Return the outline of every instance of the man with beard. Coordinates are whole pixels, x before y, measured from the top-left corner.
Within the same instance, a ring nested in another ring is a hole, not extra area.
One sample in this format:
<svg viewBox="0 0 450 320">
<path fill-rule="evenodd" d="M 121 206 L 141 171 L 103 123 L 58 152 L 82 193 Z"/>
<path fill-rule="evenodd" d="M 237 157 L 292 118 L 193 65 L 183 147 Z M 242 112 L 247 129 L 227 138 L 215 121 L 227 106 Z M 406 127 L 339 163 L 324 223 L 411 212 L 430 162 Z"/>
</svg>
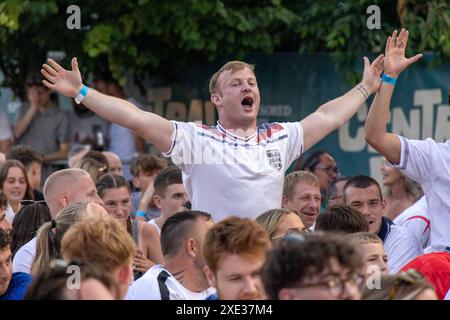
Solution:
<svg viewBox="0 0 450 320">
<path fill-rule="evenodd" d="M 209 296 L 207 300 L 259 300 L 267 298 L 260 277 L 261 269 L 264 263 L 267 251 L 270 247 L 271 243 L 266 231 L 259 224 L 252 220 L 232 216 L 216 224 L 208 233 L 204 242 L 203 250 L 207 266 L 205 270 L 209 282 L 212 287 L 216 288 L 218 294 Z"/>
<path fill-rule="evenodd" d="M 205 262 L 202 250 L 203 241 L 208 230 L 214 225 L 210 214 L 198 211 L 184 211 L 175 214 L 167 219 L 162 228 L 161 233 L 161 248 L 166 262 L 162 265 L 156 265 L 152 267 L 140 278 L 133 283 L 128 292 L 126 298 L 128 300 L 203 300 L 215 291 L 210 287 L 203 271 L 205 266 Z"/>
<path fill-rule="evenodd" d="M 316 220 L 320 212 L 321 200 L 321 194 L 319 180 L 314 174 L 308 171 L 296 171 L 286 175 L 283 190 L 283 198 L 282 207 L 286 209 L 297 213 L 301 219 L 306 228 L 310 230 L 314 230 Z"/>
</svg>

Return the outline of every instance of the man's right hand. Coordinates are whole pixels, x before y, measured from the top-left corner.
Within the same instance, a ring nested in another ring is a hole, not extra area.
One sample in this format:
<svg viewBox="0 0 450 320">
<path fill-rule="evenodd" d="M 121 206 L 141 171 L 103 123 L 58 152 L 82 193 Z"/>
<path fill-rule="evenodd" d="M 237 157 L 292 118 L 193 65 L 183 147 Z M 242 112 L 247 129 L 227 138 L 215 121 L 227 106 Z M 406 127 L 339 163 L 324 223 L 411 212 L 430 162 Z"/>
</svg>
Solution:
<svg viewBox="0 0 450 320">
<path fill-rule="evenodd" d="M 419 60 L 423 55 L 421 54 L 417 54 L 410 58 L 406 58 L 405 53 L 409 35 L 408 31 L 403 28 L 397 38 L 397 30 L 395 30 L 391 36 L 387 39 L 385 51 L 384 68 L 384 73 L 392 77 L 397 78 L 400 73 L 410 65 Z"/>
<path fill-rule="evenodd" d="M 41 69 L 42 75 L 47 79 L 42 81 L 45 86 L 62 94 L 69 97 L 73 97 L 77 96 L 80 91 L 82 87 L 82 80 L 80 72 L 78 68 L 77 58 L 73 57 L 71 62 L 72 70 L 70 71 L 63 68 L 57 63 L 53 59 L 48 59 L 48 63 L 43 65 L 43 69 Z"/>
</svg>

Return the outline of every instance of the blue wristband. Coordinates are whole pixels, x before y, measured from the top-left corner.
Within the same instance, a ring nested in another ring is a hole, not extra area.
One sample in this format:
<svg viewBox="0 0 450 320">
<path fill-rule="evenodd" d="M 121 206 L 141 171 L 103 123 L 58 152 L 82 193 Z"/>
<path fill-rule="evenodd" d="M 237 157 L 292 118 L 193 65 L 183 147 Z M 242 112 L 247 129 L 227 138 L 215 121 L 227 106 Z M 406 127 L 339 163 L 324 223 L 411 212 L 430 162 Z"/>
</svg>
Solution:
<svg viewBox="0 0 450 320">
<path fill-rule="evenodd" d="M 80 104 L 86 95 L 87 95 L 88 91 L 88 87 L 85 85 L 83 85 L 79 93 L 75 98 L 75 102 L 78 104 Z"/>
<path fill-rule="evenodd" d="M 141 217 L 145 218 L 146 216 L 146 212 L 144 211 L 140 211 L 142 210 L 138 211 L 135 213 L 136 218 L 137 217 Z"/>
<path fill-rule="evenodd" d="M 385 82 L 394 86 L 395 86 L 397 78 L 390 77 L 389 75 L 385 74 L 383 74 L 380 81 Z"/>
</svg>

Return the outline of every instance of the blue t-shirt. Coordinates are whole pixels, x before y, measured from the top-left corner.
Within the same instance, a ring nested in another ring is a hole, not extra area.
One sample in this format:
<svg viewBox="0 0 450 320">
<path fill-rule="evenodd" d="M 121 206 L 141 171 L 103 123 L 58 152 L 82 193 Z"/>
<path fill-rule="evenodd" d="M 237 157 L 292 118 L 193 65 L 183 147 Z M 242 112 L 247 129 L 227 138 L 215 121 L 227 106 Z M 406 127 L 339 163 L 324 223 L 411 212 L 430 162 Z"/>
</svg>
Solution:
<svg viewBox="0 0 450 320">
<path fill-rule="evenodd" d="M 210 295 L 204 300 L 218 300 L 218 296 L 217 293 L 214 293 Z"/>
<path fill-rule="evenodd" d="M 23 272 L 17 272 L 13 273 L 11 281 L 7 290 L 4 295 L 0 295 L 0 300 L 23 300 L 26 291 L 28 287 L 32 280 L 31 275 Z"/>
</svg>

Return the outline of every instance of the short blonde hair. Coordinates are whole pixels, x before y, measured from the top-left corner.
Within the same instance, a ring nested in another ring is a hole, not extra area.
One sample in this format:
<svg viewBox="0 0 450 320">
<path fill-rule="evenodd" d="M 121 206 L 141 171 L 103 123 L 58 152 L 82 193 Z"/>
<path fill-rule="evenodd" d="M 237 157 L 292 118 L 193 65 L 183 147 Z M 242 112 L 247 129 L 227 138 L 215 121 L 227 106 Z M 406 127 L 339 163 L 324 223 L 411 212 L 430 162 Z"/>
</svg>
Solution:
<svg viewBox="0 0 450 320">
<path fill-rule="evenodd" d="M 224 65 L 211 77 L 209 87 L 210 93 L 211 95 L 215 93 L 216 93 L 217 85 L 220 75 L 227 71 L 231 71 L 231 73 L 247 68 L 254 72 L 255 67 L 251 64 L 246 63 L 241 61 L 229 61 Z"/>
<path fill-rule="evenodd" d="M 76 223 L 67 231 L 62 240 L 61 247 L 62 256 L 66 260 L 80 259 L 90 263 L 104 271 L 109 273 L 131 262 L 136 253 L 136 245 L 127 230 L 115 219 L 109 216 L 98 217 L 88 217 Z"/>
<path fill-rule="evenodd" d="M 350 241 L 356 244 L 363 245 L 368 244 L 375 243 L 383 244 L 382 240 L 375 234 L 368 232 L 359 232 L 355 233 L 349 234 L 347 236 Z"/>
<path fill-rule="evenodd" d="M 277 208 L 279 209 L 272 209 L 265 212 L 258 216 L 255 220 L 258 224 L 262 226 L 269 236 L 270 240 L 274 237 L 276 232 L 283 220 L 285 216 L 292 213 L 295 214 L 295 213 L 289 210 L 285 209 Z"/>
<path fill-rule="evenodd" d="M 283 196 L 292 201 L 294 194 L 295 186 L 299 183 L 304 183 L 316 187 L 320 188 L 320 184 L 318 178 L 312 173 L 308 171 L 294 171 L 289 174 L 285 177 L 283 189 Z"/>
</svg>

